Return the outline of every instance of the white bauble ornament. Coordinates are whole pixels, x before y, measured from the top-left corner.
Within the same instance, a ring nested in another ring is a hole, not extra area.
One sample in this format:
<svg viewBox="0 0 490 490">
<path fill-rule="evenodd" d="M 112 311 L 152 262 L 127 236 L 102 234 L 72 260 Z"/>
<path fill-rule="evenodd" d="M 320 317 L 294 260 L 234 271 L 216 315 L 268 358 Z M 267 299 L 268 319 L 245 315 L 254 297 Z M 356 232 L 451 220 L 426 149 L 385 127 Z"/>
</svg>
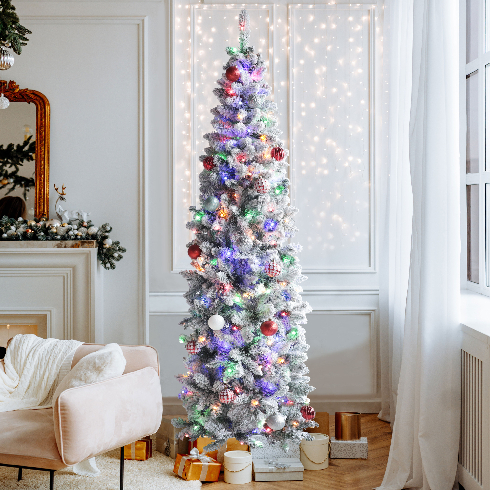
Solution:
<svg viewBox="0 0 490 490">
<path fill-rule="evenodd" d="M 86 229 L 88 228 L 82 227 L 79 229 L 77 234 L 84 235 L 86 234 L 88 230 Z"/>
<path fill-rule="evenodd" d="M 88 230 L 88 234 L 90 235 L 94 235 L 98 232 L 98 228 L 94 226 L 91 226 Z"/>
<path fill-rule="evenodd" d="M 47 226 L 57 227 L 61 225 L 61 222 L 57 219 L 50 219 L 52 220 L 48 220 L 46 223 Z"/>
<path fill-rule="evenodd" d="M 104 240 L 103 243 L 105 246 L 110 247 L 108 246 L 112 245 L 112 240 L 109 238 L 108 238 Z"/>
<path fill-rule="evenodd" d="M 9 107 L 10 103 L 9 99 L 5 97 L 3 93 L 1 94 L 0 95 L 0 109 L 5 109 Z M 7 180 L 7 184 L 8 183 L 8 179 L 3 179 L 6 180 Z M 5 185 L 4 183 L 3 185 Z"/>
<path fill-rule="evenodd" d="M 2 234 L 2 238 L 4 239 L 7 238 L 7 234 Z"/>
<path fill-rule="evenodd" d="M 220 330 L 224 327 L 225 323 L 225 322 L 224 318 L 220 315 L 213 315 L 208 319 L 208 323 L 209 327 L 213 330 Z"/>
<path fill-rule="evenodd" d="M 14 58 L 12 54 L 5 47 L 1 46 L 0 47 L 0 70 L 6 70 L 12 67 L 14 63 Z"/>
<path fill-rule="evenodd" d="M 278 413 L 270 416 L 266 419 L 266 423 L 271 429 L 276 430 L 280 430 L 285 426 L 286 420 L 284 416 Z"/>
<path fill-rule="evenodd" d="M 58 235 L 63 236 L 68 232 L 68 227 L 66 226 L 61 226 L 57 228 Z"/>
</svg>

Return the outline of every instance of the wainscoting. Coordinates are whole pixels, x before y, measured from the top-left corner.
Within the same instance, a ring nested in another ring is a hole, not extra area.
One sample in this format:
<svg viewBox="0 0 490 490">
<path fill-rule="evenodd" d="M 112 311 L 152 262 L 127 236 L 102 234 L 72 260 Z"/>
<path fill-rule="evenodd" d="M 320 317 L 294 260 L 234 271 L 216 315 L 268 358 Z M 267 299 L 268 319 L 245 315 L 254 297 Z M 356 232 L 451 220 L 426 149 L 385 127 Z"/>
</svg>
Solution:
<svg viewBox="0 0 490 490">
<path fill-rule="evenodd" d="M 380 410 L 378 347 L 379 343 L 378 294 L 377 290 L 367 291 L 306 291 L 302 295 L 313 306 L 313 312 L 308 315 L 307 334 L 307 341 L 310 345 L 307 364 L 310 370 L 311 383 L 316 389 L 310 397 L 315 410 L 333 412 L 342 410 L 357 411 L 365 413 L 374 413 Z M 182 406 L 176 395 L 180 392 L 180 385 L 174 377 L 183 371 L 183 359 L 187 354 L 183 345 L 178 343 L 178 336 L 184 331 L 179 323 L 186 314 L 187 306 L 182 293 L 166 293 L 150 294 L 150 336 L 153 345 L 157 346 L 160 355 L 162 392 L 165 414 L 183 413 Z"/>
</svg>

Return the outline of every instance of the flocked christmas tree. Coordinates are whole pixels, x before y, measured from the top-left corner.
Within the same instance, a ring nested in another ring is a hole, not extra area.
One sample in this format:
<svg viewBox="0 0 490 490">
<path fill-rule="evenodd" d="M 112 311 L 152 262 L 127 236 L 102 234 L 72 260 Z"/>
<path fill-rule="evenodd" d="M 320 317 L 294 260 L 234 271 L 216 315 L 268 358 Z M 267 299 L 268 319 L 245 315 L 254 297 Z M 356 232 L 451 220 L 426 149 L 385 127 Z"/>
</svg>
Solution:
<svg viewBox="0 0 490 490">
<path fill-rule="evenodd" d="M 209 449 L 219 446 L 231 437 L 252 445 L 261 445 L 266 441 L 287 447 L 289 442 L 308 437 L 303 429 L 315 426 L 313 408 L 309 406 L 308 394 L 313 388 L 309 386 L 305 334 L 306 313 L 312 310 L 302 299 L 300 283 L 305 280 L 296 256 L 301 247 L 288 243 L 296 230 L 292 216 L 298 211 L 289 205 L 286 157 L 288 153 L 279 137 L 276 106 L 268 97 L 271 89 L 264 80 L 265 63 L 249 44 L 250 32 L 248 13 L 244 10 L 239 14 L 239 48 L 226 48 L 230 58 L 214 92 L 221 104 L 212 110 L 214 131 L 204 136 L 210 143 L 201 159 L 204 169 L 200 175 L 200 192 L 201 208 L 190 207 L 193 218 L 186 226 L 195 233 L 195 238 L 187 247 L 195 270 L 182 272 L 190 285 L 185 296 L 190 307 L 190 316 L 181 322 L 187 333 L 180 337 L 190 355 L 185 361 L 187 372 L 178 377 L 183 386 L 180 397 L 188 414 L 188 422 L 177 418 L 173 424 L 181 428 L 180 437 L 189 436 L 192 440 L 205 435 L 216 441 Z"/>
</svg>

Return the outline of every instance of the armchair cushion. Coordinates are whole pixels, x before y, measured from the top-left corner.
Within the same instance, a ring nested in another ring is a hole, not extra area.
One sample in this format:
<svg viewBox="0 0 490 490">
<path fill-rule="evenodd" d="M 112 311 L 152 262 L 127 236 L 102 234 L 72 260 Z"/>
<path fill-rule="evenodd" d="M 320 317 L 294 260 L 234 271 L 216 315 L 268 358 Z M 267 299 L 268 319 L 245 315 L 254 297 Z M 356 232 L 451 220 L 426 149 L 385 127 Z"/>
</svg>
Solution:
<svg viewBox="0 0 490 490">
<path fill-rule="evenodd" d="M 55 469 L 60 469 L 66 466 L 62 461 L 57 447 L 53 427 L 53 410 L 49 408 L 36 410 L 21 410 L 2 413 L 0 423 L 0 463 L 38 468 Z"/>
<path fill-rule="evenodd" d="M 64 465 L 72 465 L 103 452 L 126 445 L 144 436 L 155 433 L 160 426 L 162 414 L 162 401 L 159 377 L 154 367 L 147 367 L 125 375 L 97 383 L 69 389 L 62 392 L 55 403 L 53 412 L 56 443 Z"/>
<path fill-rule="evenodd" d="M 102 381 L 122 375 L 126 365 L 126 360 L 122 351 L 118 344 L 112 343 L 83 357 L 68 373 L 63 379 L 57 388 L 53 397 L 54 402 L 61 393 L 67 389 Z"/>
</svg>

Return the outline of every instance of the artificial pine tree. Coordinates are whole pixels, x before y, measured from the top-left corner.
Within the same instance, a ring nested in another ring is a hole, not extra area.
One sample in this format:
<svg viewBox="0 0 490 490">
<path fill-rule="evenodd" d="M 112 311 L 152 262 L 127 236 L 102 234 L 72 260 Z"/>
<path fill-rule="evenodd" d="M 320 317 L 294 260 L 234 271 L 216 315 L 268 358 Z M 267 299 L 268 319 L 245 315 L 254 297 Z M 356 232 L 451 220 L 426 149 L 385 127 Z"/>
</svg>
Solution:
<svg viewBox="0 0 490 490">
<path fill-rule="evenodd" d="M 207 450 L 218 447 L 231 437 L 248 444 L 279 443 L 286 449 L 289 442 L 309 437 L 303 429 L 315 426 L 313 409 L 309 405 L 308 393 L 313 389 L 309 384 L 305 335 L 306 314 L 312 309 L 302 300 L 300 283 L 304 280 L 296 254 L 301 248 L 288 242 L 296 230 L 293 217 L 297 210 L 289 205 L 286 157 L 288 153 L 279 137 L 276 104 L 269 100 L 270 88 L 264 80 L 265 63 L 249 44 L 250 32 L 248 13 L 244 9 L 239 16 L 239 48 L 226 48 L 230 58 L 214 92 L 221 104 L 212 110 L 214 132 L 204 135 L 210 144 L 201 158 L 204 168 L 200 175 L 200 192 L 201 208 L 190 207 L 193 218 L 186 226 L 195 233 L 195 239 L 188 244 L 188 253 L 196 270 L 182 272 L 190 286 L 185 296 L 190 307 L 190 316 L 181 322 L 189 333 L 180 337 L 190 356 L 184 361 L 188 372 L 178 377 L 183 386 L 180 397 L 188 414 L 188 421 L 174 419 L 174 425 L 181 428 L 180 437 L 188 436 L 192 441 L 201 436 L 211 437 L 216 443 L 207 446 Z"/>
<path fill-rule="evenodd" d="M 33 33 L 31 31 L 19 23 L 19 18 L 16 12 L 15 6 L 11 2 L 10 0 L 0 0 L 0 46 L 11 47 L 16 54 L 20 55 L 22 51 L 22 46 L 27 45 L 28 39 L 25 35 Z"/>
</svg>

